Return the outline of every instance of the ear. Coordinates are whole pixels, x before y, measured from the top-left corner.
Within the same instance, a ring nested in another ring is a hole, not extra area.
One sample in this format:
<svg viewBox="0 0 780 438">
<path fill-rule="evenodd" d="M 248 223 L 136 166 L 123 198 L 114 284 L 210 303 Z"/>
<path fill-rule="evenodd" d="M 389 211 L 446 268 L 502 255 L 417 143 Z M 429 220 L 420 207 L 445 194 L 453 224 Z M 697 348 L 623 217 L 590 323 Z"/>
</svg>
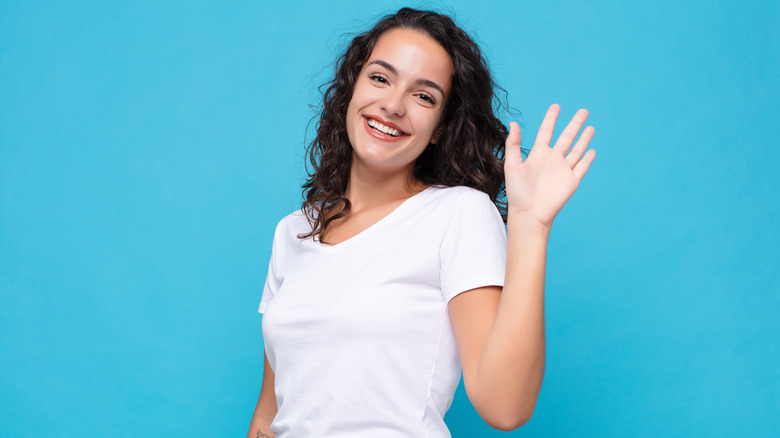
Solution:
<svg viewBox="0 0 780 438">
<path fill-rule="evenodd" d="M 436 144 L 438 141 L 441 134 L 441 127 L 440 127 L 438 128 L 437 128 L 432 137 L 430 141 L 431 144 Z"/>
</svg>

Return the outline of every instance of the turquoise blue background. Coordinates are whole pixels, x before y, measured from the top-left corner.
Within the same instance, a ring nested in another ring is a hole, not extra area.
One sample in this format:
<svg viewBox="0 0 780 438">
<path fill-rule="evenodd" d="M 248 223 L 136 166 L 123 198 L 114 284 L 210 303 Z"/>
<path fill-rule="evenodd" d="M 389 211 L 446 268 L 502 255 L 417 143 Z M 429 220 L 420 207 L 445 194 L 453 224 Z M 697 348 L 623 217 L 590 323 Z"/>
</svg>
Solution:
<svg viewBox="0 0 780 438">
<path fill-rule="evenodd" d="M 2 437 L 245 436 L 261 383 L 263 345 L 257 312 L 276 221 L 299 206 L 306 131 L 319 95 L 316 87 L 330 77 L 333 60 L 352 32 L 369 28 L 377 16 L 407 3 L 325 2 L 30 2 L 3 0 L 0 10 L 0 419 Z M 549 103 L 559 102 L 567 119 L 581 106 L 590 109 L 598 157 L 577 193 L 557 219 L 550 244 L 547 289 L 547 371 L 534 418 L 517 432 L 500 433 L 482 423 L 460 389 L 446 419 L 455 437 L 601 437 L 780 436 L 780 203 L 778 174 L 780 127 L 780 6 L 779 2 L 696 1 L 628 2 L 523 1 L 480 3 L 470 0 L 419 4 L 449 12 L 481 43 L 523 126 L 527 148 Z"/>
</svg>

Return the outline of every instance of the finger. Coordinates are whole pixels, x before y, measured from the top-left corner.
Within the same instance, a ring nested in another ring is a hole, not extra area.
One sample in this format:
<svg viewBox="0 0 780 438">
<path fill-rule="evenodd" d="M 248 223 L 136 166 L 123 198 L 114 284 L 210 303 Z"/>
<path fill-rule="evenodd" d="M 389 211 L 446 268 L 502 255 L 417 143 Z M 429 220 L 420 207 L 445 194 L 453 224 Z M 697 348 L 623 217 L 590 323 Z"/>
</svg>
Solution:
<svg viewBox="0 0 780 438">
<path fill-rule="evenodd" d="M 577 164 L 572 171 L 580 182 L 587 172 L 591 164 L 594 160 L 596 155 L 596 151 L 594 149 L 590 149 L 585 155 Z"/>
<path fill-rule="evenodd" d="M 549 147 L 553 134 L 557 118 L 561 107 L 557 104 L 552 104 L 549 108 L 540 126 L 534 146 L 541 145 Z"/>
<path fill-rule="evenodd" d="M 522 160 L 521 155 L 521 151 L 520 147 L 521 143 L 521 131 L 519 125 L 515 122 L 510 122 L 509 127 L 509 134 L 506 140 L 505 147 L 505 153 L 506 161 L 513 161 L 518 159 Z"/>
<path fill-rule="evenodd" d="M 587 126 L 583 131 L 573 148 L 569 151 L 568 155 L 565 157 L 572 170 L 579 161 L 584 153 L 594 134 L 596 130 L 591 126 Z"/>
<path fill-rule="evenodd" d="M 521 143 L 521 131 L 519 125 L 515 122 L 510 122 L 509 127 L 509 134 L 507 138 L 506 143 L 507 147 L 511 146 L 515 147 L 519 147 Z"/>
<path fill-rule="evenodd" d="M 569 149 L 588 116 L 588 111 L 585 109 L 580 109 L 575 114 L 572 119 L 563 131 L 556 142 L 553 150 L 564 156 Z"/>
</svg>

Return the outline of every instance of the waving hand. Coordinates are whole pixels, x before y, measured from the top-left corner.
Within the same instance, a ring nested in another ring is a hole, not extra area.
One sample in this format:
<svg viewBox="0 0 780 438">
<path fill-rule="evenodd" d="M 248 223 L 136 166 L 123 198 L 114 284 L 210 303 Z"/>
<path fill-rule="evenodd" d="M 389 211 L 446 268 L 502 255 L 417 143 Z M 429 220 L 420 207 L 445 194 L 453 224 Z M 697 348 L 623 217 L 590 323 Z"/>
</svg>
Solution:
<svg viewBox="0 0 780 438">
<path fill-rule="evenodd" d="M 550 147 L 555 125 L 560 109 L 560 105 L 554 104 L 549 108 L 539 129 L 535 143 L 526 159 L 522 159 L 520 148 L 521 136 L 519 126 L 514 122 L 510 123 L 510 133 L 506 141 L 505 164 L 505 173 L 508 208 L 511 213 L 523 214 L 535 219 L 542 225 L 550 228 L 554 219 L 575 191 L 596 156 L 595 150 L 585 151 L 594 133 L 594 128 L 590 126 L 585 128 L 577 142 L 571 146 L 589 114 L 586 109 L 579 109 L 552 147 Z"/>
</svg>

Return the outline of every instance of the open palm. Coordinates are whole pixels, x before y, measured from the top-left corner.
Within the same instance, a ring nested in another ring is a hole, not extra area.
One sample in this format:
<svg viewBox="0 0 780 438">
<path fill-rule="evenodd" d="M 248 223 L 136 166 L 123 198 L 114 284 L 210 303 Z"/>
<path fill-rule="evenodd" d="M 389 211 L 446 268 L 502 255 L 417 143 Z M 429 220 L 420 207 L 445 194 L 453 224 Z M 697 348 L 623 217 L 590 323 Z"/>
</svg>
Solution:
<svg viewBox="0 0 780 438">
<path fill-rule="evenodd" d="M 549 108 L 539 129 L 535 143 L 525 160 L 522 159 L 520 148 L 521 136 L 519 127 L 515 122 L 510 123 L 510 133 L 506 141 L 505 164 L 505 174 L 508 208 L 511 213 L 525 214 L 537 220 L 546 227 L 551 227 L 553 220 L 573 194 L 595 158 L 595 150 L 585 151 L 594 133 L 594 128 L 590 126 L 585 128 L 577 142 L 572 146 L 577 135 L 588 116 L 587 110 L 580 108 L 559 137 L 554 146 L 550 147 L 555 125 L 560 109 L 560 105 L 554 104 Z"/>
</svg>

